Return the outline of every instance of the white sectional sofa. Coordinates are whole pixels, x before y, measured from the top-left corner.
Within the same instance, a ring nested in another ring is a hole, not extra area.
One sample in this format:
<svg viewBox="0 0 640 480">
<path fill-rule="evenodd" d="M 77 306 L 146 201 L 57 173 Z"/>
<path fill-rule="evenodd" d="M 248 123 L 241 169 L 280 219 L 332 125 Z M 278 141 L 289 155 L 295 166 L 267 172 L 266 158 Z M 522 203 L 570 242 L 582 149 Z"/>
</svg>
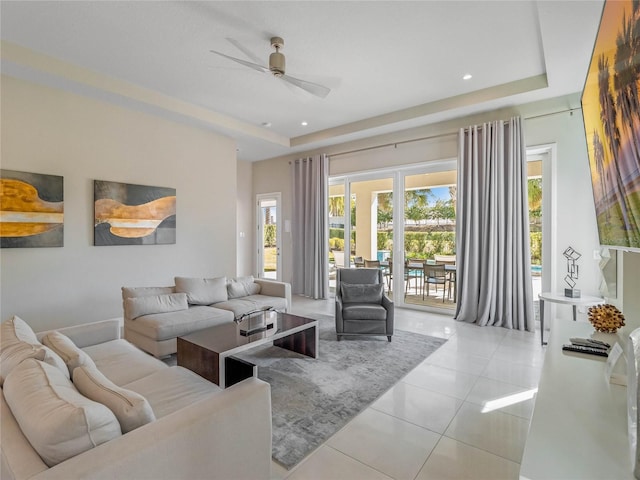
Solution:
<svg viewBox="0 0 640 480">
<path fill-rule="evenodd" d="M 229 279 L 225 277 L 209 278 L 175 277 L 175 286 L 161 287 L 122 287 L 124 318 L 124 338 L 156 357 L 161 357 L 176 353 L 177 349 L 177 337 L 202 329 L 232 321 L 243 314 L 266 307 L 270 307 L 285 312 L 291 307 L 291 287 L 288 283 L 262 279 L 255 279 L 251 276 Z"/>
<path fill-rule="evenodd" d="M 0 409 L 2 424 L 0 439 L 0 476 L 3 480 L 86 479 L 269 479 L 271 462 L 271 404 L 269 384 L 253 377 L 224 390 L 182 367 L 170 367 L 120 337 L 120 323 L 117 319 L 66 328 L 34 335 L 26 323 L 16 317 L 0 324 L 1 341 L 0 358 L 2 389 Z"/>
</svg>

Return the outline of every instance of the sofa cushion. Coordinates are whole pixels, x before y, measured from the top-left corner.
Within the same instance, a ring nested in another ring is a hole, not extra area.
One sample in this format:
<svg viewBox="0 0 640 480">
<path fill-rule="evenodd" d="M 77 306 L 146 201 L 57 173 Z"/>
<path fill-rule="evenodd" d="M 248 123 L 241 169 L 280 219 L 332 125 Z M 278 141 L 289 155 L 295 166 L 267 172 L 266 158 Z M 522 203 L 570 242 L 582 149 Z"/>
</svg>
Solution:
<svg viewBox="0 0 640 480">
<path fill-rule="evenodd" d="M 285 310 L 287 307 L 287 303 L 285 298 L 267 296 L 258 294 L 249 296 L 231 299 L 225 302 L 216 303 L 214 307 L 218 309 L 223 309 L 233 312 L 234 319 L 235 318 L 250 312 L 268 307 L 272 307 L 277 310 Z"/>
<path fill-rule="evenodd" d="M 123 433 L 126 433 L 155 420 L 154 412 L 146 399 L 138 393 L 119 387 L 109 380 L 96 368 L 90 368 L 81 366 L 73 370 L 73 379 L 74 385 L 80 393 L 90 399 L 106 406 L 115 414 Z"/>
<path fill-rule="evenodd" d="M 91 358 L 82 350 L 75 345 L 68 337 L 59 332 L 50 332 L 42 338 L 42 342 L 59 356 L 63 360 L 70 375 L 72 375 L 75 368 L 83 365 L 95 368 L 95 364 Z"/>
<path fill-rule="evenodd" d="M 176 288 L 176 292 L 187 294 L 188 303 L 192 305 L 209 305 L 217 302 L 226 301 L 228 297 L 227 296 L 226 277 L 209 278 L 175 277 Z"/>
<path fill-rule="evenodd" d="M 29 479 L 39 473 L 48 470 L 48 468 L 28 441 L 17 422 L 10 409 L 6 401 L 3 391 L 0 388 L 0 413 L 1 425 L 0 432 L 1 438 L 0 443 L 1 447 L 0 464 L 0 477 L 4 480 Z"/>
<path fill-rule="evenodd" d="M 372 303 L 381 304 L 382 300 L 384 284 L 381 283 L 377 284 L 352 284 L 341 282 L 341 294 L 343 303 Z"/>
<path fill-rule="evenodd" d="M 178 337 L 199 330 L 224 323 L 233 321 L 233 315 L 226 310 L 204 306 L 193 306 L 186 310 L 168 313 L 156 314 L 139 317 L 135 320 L 131 321 L 126 321 L 126 327 L 140 334 L 157 341 L 161 341 Z"/>
<path fill-rule="evenodd" d="M 144 377 L 168 367 L 165 363 L 150 355 L 144 352 L 124 339 L 118 339 L 86 347 L 82 349 L 92 358 L 100 372 L 116 385 L 121 386 L 125 384 Z"/>
<path fill-rule="evenodd" d="M 165 313 L 188 309 L 187 295 L 184 293 L 173 293 L 171 294 L 166 294 L 143 296 L 124 299 L 126 317 L 133 320 L 141 316 L 150 314 Z"/>
<path fill-rule="evenodd" d="M 25 436 L 46 464 L 51 467 L 87 450 L 120 436 L 121 432 L 120 426 L 115 416 L 108 408 L 81 395 L 59 369 L 34 359 L 27 359 L 9 373 L 3 389 L 7 403 Z"/>
<path fill-rule="evenodd" d="M 260 293 L 260 284 L 255 283 L 253 275 L 231 279 L 227 285 L 228 299 L 231 299 L 253 295 Z"/>
<path fill-rule="evenodd" d="M 127 389 L 137 392 L 146 398 L 151 405 L 156 418 L 161 418 L 201 400 L 208 398 L 223 391 L 220 387 L 208 381 L 191 371 L 182 367 L 173 366 L 126 385 Z"/>
<path fill-rule="evenodd" d="M 3 349 L 18 342 L 26 342 L 30 344 L 37 344 L 41 343 L 37 339 L 36 335 L 28 324 L 18 316 L 13 316 L 12 318 L 3 322 L 0 326 L 0 349 Z"/>
</svg>

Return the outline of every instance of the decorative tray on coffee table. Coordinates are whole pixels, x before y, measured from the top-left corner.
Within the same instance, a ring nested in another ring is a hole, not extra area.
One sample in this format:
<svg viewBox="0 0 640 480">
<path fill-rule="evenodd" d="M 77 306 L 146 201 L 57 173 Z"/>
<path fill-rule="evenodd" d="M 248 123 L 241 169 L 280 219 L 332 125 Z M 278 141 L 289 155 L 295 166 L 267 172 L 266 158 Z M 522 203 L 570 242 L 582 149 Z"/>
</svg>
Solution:
<svg viewBox="0 0 640 480">
<path fill-rule="evenodd" d="M 240 316 L 235 319 L 236 323 L 240 326 L 240 335 L 247 336 L 273 328 L 277 318 L 277 312 L 271 307 L 266 307 L 266 308 L 246 313 Z"/>
</svg>

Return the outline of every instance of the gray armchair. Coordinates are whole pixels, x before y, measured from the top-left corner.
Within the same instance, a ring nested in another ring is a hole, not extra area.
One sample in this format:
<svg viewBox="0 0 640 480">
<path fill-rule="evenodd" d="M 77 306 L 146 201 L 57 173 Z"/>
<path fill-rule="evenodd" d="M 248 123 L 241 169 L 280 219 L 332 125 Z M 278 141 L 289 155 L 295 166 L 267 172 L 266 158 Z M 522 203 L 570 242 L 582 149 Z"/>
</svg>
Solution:
<svg viewBox="0 0 640 480">
<path fill-rule="evenodd" d="M 384 293 L 383 271 L 377 268 L 360 268 L 358 269 L 338 269 L 336 279 L 336 299 L 335 310 L 336 330 L 338 341 L 344 335 L 385 335 L 390 342 L 394 328 L 394 304 Z"/>
</svg>

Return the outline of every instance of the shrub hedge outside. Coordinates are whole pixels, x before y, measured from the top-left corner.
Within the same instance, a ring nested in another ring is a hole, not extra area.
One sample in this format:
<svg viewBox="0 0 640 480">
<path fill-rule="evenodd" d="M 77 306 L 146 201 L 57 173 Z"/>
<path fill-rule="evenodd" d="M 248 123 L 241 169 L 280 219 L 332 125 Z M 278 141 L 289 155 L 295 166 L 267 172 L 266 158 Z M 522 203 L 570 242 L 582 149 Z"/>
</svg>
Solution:
<svg viewBox="0 0 640 480">
<path fill-rule="evenodd" d="M 455 254 L 455 232 L 405 232 L 405 249 L 407 258 L 419 258 L 424 259 L 433 258 L 434 255 L 451 255 Z M 530 239 L 531 261 L 532 265 L 541 265 L 542 253 L 542 232 L 530 232 Z M 329 250 L 344 250 L 344 229 L 336 228 L 330 228 Z M 387 231 L 379 230 L 377 233 L 377 244 L 379 250 L 393 250 L 393 236 L 392 231 Z M 352 231 L 352 245 L 355 245 L 355 231 Z"/>
</svg>

